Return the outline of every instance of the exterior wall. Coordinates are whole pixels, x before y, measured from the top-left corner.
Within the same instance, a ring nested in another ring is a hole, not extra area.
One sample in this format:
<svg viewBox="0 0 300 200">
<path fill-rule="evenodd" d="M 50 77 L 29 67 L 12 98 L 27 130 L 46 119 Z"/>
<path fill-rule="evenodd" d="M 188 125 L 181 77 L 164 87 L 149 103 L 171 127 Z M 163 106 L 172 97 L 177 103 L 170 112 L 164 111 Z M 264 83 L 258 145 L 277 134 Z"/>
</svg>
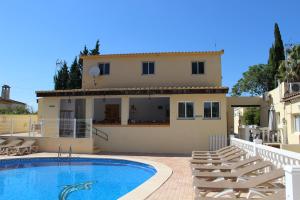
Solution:
<svg viewBox="0 0 300 200">
<path fill-rule="evenodd" d="M 21 138 L 25 140 L 35 139 L 37 142 L 39 152 L 53 152 L 58 153 L 59 147 L 60 145 L 61 147 L 61 152 L 64 153 L 68 153 L 71 145 L 72 149 L 72 153 L 86 153 L 88 154 L 93 153 L 93 140 L 90 138 L 79 138 L 75 139 L 71 138 L 61 138 L 41 137 L 23 137 L 17 136 L 16 138 L 20 139 Z M 3 138 L 7 138 L 11 139 L 15 136 L 2 136 Z"/>
<path fill-rule="evenodd" d="M 234 111 L 234 129 L 233 129 L 235 134 L 238 134 L 239 132 L 239 128 L 242 122 L 242 118 L 244 113 L 246 110 L 246 108 L 237 107 L 239 108 L 235 108 Z"/>
<path fill-rule="evenodd" d="M 227 128 L 228 134 L 229 134 L 233 133 L 234 129 L 234 107 L 231 106 L 237 106 L 237 107 L 241 106 L 254 105 L 260 106 L 261 113 L 260 111 L 261 120 L 260 122 L 261 126 L 268 126 L 268 114 L 265 109 L 268 107 L 267 102 L 263 101 L 263 98 L 261 97 L 243 97 L 237 96 L 239 97 L 227 97 Z"/>
<path fill-rule="evenodd" d="M 40 152 L 58 152 L 59 145 L 61 145 L 61 148 L 62 152 L 69 152 L 70 145 L 72 148 L 72 153 L 93 153 L 93 140 L 90 138 L 79 138 L 75 139 L 71 138 L 49 138 L 45 137 L 43 138 L 35 138 L 38 142 Z"/>
<path fill-rule="evenodd" d="M 21 107 L 25 107 L 25 105 L 24 104 L 10 103 L 1 103 L 0 101 L 0 109 L 12 108 Z"/>
<path fill-rule="evenodd" d="M 101 88 L 145 87 L 156 86 L 221 86 L 221 58 L 220 54 L 200 54 L 194 55 L 187 54 L 165 55 L 161 54 L 147 55 L 119 56 L 100 55 L 96 57 L 92 57 L 84 59 L 83 76 L 82 89 Z M 91 67 L 96 66 L 102 62 L 110 62 L 110 74 L 106 76 L 98 76 L 95 78 L 96 86 L 94 85 L 94 81 L 88 72 Z M 192 69 L 191 65 L 192 61 L 205 61 L 205 75 L 192 75 Z M 155 61 L 155 75 L 142 75 L 142 61 Z"/>
<path fill-rule="evenodd" d="M 159 153 L 191 153 L 192 150 L 208 150 L 209 144 L 209 135 L 226 135 L 226 123 L 227 119 L 226 112 L 226 98 L 225 94 L 193 94 L 189 95 L 178 95 L 160 96 L 162 97 L 170 97 L 170 125 L 127 125 L 129 114 L 129 97 L 149 97 L 147 96 L 107 96 L 106 98 L 122 98 L 121 107 L 121 119 L 122 125 L 109 125 L 97 126 L 101 130 L 106 132 L 109 136 L 109 141 L 105 141 L 101 139 L 95 139 L 95 145 L 104 151 L 117 152 L 136 152 Z M 39 110 L 39 114 L 43 119 L 58 118 L 59 114 L 59 107 L 60 97 L 48 97 L 39 102 Z M 220 101 L 220 114 L 221 118 L 217 120 L 211 120 L 203 119 L 203 114 L 204 110 L 203 105 L 204 101 Z M 178 120 L 178 101 L 190 101 L 194 102 L 194 109 L 195 119 L 191 120 Z M 93 99 L 98 97 L 70 97 L 73 98 L 86 98 L 86 114 L 87 118 L 92 118 L 93 114 Z M 53 125 L 45 128 L 45 137 L 56 137 L 58 134 L 58 126 Z M 155 98 L 156 94 L 151 96 Z"/>
<path fill-rule="evenodd" d="M 152 126 L 134 125 L 112 126 L 96 126 L 106 132 L 109 136 L 109 141 L 104 141 L 100 139 L 96 140 L 97 145 L 104 151 L 117 152 L 136 152 L 159 153 L 181 153 L 188 154 L 195 150 L 208 150 L 209 144 L 209 135 L 226 135 L 226 99 L 225 94 L 206 94 L 204 95 L 170 95 L 170 125 Z M 203 105 L 204 101 L 220 101 L 220 113 L 221 119 L 217 120 L 209 120 L 203 119 Z M 178 112 L 177 103 L 180 101 L 194 101 L 194 113 L 196 117 L 194 120 L 177 120 Z M 128 115 L 126 112 L 122 113 L 123 117 Z"/>
<path fill-rule="evenodd" d="M 48 97 L 50 98 L 40 98 L 38 102 L 38 113 L 39 119 L 41 119 L 46 120 L 42 123 L 44 123 L 44 130 L 43 128 L 44 136 L 47 137 L 57 137 L 59 132 L 59 127 L 57 121 L 59 119 L 60 105 L 60 98 L 52 97 Z"/>
<path fill-rule="evenodd" d="M 281 147 L 279 148 L 286 150 L 295 152 L 300 153 L 300 145 L 298 144 L 281 144 Z"/>
<path fill-rule="evenodd" d="M 13 131 L 13 133 L 19 133 L 28 132 L 30 127 L 29 128 L 30 124 L 35 123 L 38 121 L 37 115 L 10 115 L 6 114 L 8 115 L 0 115 L 0 134 L 4 134 L 11 133 L 12 129 Z"/>
<path fill-rule="evenodd" d="M 286 102 L 282 102 L 281 100 L 286 90 L 286 83 L 282 83 L 280 86 L 269 92 L 268 91 L 269 100 L 269 104 L 274 106 L 275 111 L 277 114 L 277 118 L 280 114 L 280 119 L 277 119 L 278 124 L 276 125 L 280 128 L 284 128 L 286 131 L 288 138 L 288 143 L 291 144 L 299 144 L 300 142 L 299 137 L 300 133 L 296 133 L 294 130 L 294 115 L 299 114 L 300 114 L 300 98 Z M 283 126 L 283 121 L 286 120 L 286 127 Z"/>
</svg>

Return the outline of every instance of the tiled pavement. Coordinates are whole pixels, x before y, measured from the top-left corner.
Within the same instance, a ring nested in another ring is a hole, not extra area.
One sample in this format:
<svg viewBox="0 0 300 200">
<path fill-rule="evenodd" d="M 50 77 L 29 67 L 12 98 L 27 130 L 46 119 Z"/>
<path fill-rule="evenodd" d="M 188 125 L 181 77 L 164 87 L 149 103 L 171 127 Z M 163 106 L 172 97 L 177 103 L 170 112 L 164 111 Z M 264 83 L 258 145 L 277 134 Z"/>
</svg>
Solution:
<svg viewBox="0 0 300 200">
<path fill-rule="evenodd" d="M 157 190 L 148 197 L 147 200 L 190 200 L 194 199 L 194 193 L 192 185 L 192 178 L 191 171 L 189 165 L 189 157 L 169 156 L 152 155 L 142 156 L 128 155 L 131 157 L 144 159 L 162 163 L 166 165 L 172 169 L 173 173 L 169 179 Z"/>
</svg>

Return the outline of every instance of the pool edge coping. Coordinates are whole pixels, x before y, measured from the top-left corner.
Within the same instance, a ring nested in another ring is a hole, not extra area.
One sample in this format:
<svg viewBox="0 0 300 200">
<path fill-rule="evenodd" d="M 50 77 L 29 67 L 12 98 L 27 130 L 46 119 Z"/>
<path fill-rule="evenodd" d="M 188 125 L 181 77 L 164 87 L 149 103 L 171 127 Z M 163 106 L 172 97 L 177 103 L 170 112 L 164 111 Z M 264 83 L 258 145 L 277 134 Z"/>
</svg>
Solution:
<svg viewBox="0 0 300 200">
<path fill-rule="evenodd" d="M 140 185 L 138 186 L 133 190 L 120 197 L 119 200 L 140 200 L 145 199 L 147 198 L 164 184 L 171 176 L 173 172 L 171 168 L 164 164 L 157 162 L 144 159 L 137 158 L 133 158 L 129 156 L 107 155 L 82 154 L 72 154 L 73 159 L 74 158 L 101 158 L 126 160 L 130 161 L 137 162 L 149 165 L 155 168 L 156 172 L 153 176 Z M 0 158 L 0 160 L 20 159 L 21 158 L 27 159 L 30 158 L 44 158 L 48 157 L 50 158 L 57 157 L 57 153 L 35 153 L 37 154 L 33 154 L 24 156 L 12 156 L 4 157 Z"/>
</svg>

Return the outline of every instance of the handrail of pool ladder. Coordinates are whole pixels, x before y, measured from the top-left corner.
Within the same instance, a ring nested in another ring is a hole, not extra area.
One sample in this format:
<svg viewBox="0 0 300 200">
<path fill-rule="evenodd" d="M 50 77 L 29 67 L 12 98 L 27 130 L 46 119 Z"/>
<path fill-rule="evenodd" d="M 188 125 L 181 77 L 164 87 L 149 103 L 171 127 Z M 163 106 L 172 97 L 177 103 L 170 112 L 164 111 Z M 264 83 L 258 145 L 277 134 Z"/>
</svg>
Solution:
<svg viewBox="0 0 300 200">
<path fill-rule="evenodd" d="M 58 158 L 62 157 L 61 156 L 61 145 L 59 145 L 58 150 Z"/>
<path fill-rule="evenodd" d="M 69 158 L 71 158 L 72 154 L 72 146 L 70 144 L 69 151 Z"/>
</svg>

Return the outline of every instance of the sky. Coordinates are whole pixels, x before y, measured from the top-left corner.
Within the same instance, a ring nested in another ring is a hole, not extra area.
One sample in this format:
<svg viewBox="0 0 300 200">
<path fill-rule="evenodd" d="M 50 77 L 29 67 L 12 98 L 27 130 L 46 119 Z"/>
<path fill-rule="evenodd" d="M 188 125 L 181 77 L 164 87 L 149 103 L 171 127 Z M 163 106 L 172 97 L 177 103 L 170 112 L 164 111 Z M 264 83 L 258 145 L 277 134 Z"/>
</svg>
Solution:
<svg viewBox="0 0 300 200">
<path fill-rule="evenodd" d="M 231 88 L 248 68 L 249 66 L 267 62 L 269 49 L 274 41 L 274 23 L 278 22 L 284 43 L 300 43 L 299 13 L 300 1 L 296 0 L 170 0 L 83 0 L 57 0 L 45 1 L 25 0 L 0 1 L 0 84 L 7 84 L 11 86 L 11 99 L 22 101 L 37 110 L 35 90 L 53 90 L 53 76 L 56 71 L 56 59 L 64 59 L 70 64 L 86 44 L 90 50 L 94 47 L 96 40 L 100 39 L 102 54 L 115 53 L 177 51 L 203 51 L 224 49 L 225 53 L 222 57 L 222 67 L 223 85 Z"/>
</svg>

